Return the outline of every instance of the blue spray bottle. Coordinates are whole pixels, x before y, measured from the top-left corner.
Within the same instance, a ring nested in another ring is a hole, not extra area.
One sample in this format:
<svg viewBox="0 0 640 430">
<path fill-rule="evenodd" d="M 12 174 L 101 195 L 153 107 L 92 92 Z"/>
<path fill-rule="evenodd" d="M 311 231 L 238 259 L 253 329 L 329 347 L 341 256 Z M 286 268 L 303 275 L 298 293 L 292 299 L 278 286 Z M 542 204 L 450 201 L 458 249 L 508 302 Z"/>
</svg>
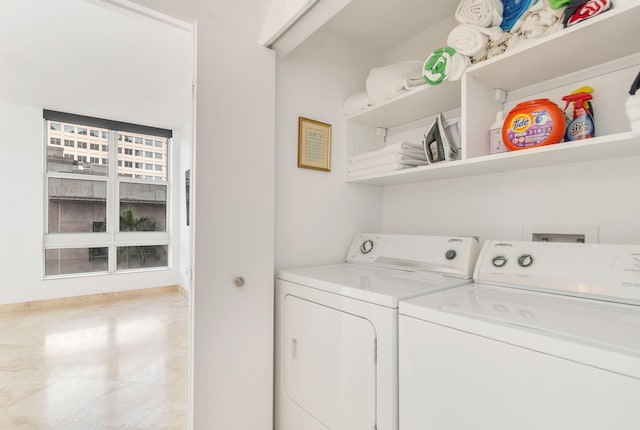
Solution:
<svg viewBox="0 0 640 430">
<path fill-rule="evenodd" d="M 565 134 L 565 141 L 570 141 L 581 140 L 594 137 L 595 133 L 595 130 L 592 113 L 585 106 L 588 100 L 592 100 L 592 96 L 586 92 L 580 92 L 569 95 L 562 98 L 566 103 L 565 108 L 565 112 L 571 102 L 573 105 L 573 119 L 568 123 Z"/>
</svg>

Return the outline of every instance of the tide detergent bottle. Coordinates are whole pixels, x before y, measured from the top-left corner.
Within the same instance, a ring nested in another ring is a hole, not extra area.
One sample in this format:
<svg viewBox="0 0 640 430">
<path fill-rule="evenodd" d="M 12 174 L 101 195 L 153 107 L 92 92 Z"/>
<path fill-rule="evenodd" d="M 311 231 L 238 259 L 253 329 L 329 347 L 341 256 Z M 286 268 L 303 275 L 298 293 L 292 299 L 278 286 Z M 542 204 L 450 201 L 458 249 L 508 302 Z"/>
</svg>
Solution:
<svg viewBox="0 0 640 430">
<path fill-rule="evenodd" d="M 595 131 L 593 116 L 590 110 L 586 107 L 587 102 L 592 99 L 591 93 L 584 92 L 580 92 L 565 96 L 561 99 L 566 102 L 565 107 L 565 113 L 570 104 L 573 104 L 573 119 L 568 122 L 565 134 L 565 141 L 572 141 L 581 140 L 594 137 Z"/>
</svg>

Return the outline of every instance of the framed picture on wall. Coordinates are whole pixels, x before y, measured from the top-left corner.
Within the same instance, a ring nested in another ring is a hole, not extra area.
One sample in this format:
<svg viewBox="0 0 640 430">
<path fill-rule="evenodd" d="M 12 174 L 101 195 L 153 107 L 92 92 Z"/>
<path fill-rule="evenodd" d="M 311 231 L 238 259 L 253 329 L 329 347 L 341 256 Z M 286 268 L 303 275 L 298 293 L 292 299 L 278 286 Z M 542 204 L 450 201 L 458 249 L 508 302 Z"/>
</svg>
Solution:
<svg viewBox="0 0 640 430">
<path fill-rule="evenodd" d="M 330 171 L 331 145 L 331 125 L 299 116 L 298 151 L 298 167 L 326 171 Z"/>
</svg>

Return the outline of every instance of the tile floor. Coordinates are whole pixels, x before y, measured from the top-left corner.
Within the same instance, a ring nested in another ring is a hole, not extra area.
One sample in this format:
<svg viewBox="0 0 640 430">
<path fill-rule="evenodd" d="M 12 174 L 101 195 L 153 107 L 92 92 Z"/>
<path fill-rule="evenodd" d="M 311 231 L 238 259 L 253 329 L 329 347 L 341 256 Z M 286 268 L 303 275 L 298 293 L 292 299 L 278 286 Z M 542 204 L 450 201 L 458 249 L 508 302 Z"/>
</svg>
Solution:
<svg viewBox="0 0 640 430">
<path fill-rule="evenodd" d="M 139 297 L 29 311 L 0 313 L 0 430 L 183 430 L 187 429 L 188 355 L 188 303 L 184 297 L 173 291 Z"/>
</svg>

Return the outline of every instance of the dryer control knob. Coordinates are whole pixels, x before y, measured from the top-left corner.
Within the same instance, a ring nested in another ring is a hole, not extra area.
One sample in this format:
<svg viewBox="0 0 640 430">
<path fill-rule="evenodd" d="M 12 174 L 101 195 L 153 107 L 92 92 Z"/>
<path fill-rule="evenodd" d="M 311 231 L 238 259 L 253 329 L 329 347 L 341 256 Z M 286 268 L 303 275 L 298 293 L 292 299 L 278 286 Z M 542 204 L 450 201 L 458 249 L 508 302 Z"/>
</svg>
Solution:
<svg viewBox="0 0 640 430">
<path fill-rule="evenodd" d="M 492 263 L 494 266 L 499 268 L 505 266 L 508 260 L 507 259 L 505 256 L 500 255 L 498 256 L 497 256 L 492 259 Z"/>
<path fill-rule="evenodd" d="M 451 260 L 455 259 L 457 255 L 456 251 L 451 249 L 451 250 L 446 251 L 445 256 L 445 257 L 447 260 Z"/>
<path fill-rule="evenodd" d="M 362 254 L 366 254 L 370 253 L 373 249 L 374 245 L 373 241 L 369 239 L 367 239 L 362 243 L 360 247 L 360 252 L 361 250 Z"/>
<path fill-rule="evenodd" d="M 529 254 L 522 254 L 518 259 L 518 264 L 522 267 L 528 267 L 532 265 L 533 261 L 533 257 Z"/>
</svg>

